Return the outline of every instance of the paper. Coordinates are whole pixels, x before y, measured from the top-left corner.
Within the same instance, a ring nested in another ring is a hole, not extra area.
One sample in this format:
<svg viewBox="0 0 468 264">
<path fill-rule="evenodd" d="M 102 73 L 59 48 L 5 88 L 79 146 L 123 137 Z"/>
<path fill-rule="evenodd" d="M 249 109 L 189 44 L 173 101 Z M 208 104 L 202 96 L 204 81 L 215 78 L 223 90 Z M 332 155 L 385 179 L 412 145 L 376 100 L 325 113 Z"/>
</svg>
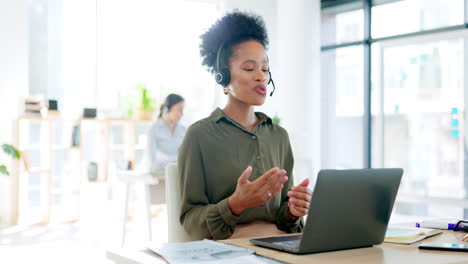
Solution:
<svg viewBox="0 0 468 264">
<path fill-rule="evenodd" d="M 224 264 L 240 264 L 238 263 L 247 264 L 267 264 L 270 262 L 265 261 L 256 255 L 252 254 L 247 256 L 234 257 L 236 258 L 223 259 L 222 262 Z M 220 260 L 213 260 L 211 261 L 204 261 L 201 263 L 220 263 Z"/>
<path fill-rule="evenodd" d="M 149 247 L 150 250 L 162 256 L 170 263 L 185 263 L 190 262 L 213 263 L 218 262 L 222 259 L 223 264 L 231 263 L 227 261 L 234 261 L 239 264 L 239 258 L 244 257 L 254 256 L 254 257 L 249 259 L 256 259 L 254 254 L 256 251 L 249 249 L 235 246 L 215 241 L 205 239 L 200 241 L 177 243 L 168 243 L 158 247 Z M 250 262 L 242 262 L 243 264 L 252 262 Z M 254 263 L 264 263 L 262 262 L 253 262 Z M 249 258 L 246 258 L 247 261 Z"/>
</svg>

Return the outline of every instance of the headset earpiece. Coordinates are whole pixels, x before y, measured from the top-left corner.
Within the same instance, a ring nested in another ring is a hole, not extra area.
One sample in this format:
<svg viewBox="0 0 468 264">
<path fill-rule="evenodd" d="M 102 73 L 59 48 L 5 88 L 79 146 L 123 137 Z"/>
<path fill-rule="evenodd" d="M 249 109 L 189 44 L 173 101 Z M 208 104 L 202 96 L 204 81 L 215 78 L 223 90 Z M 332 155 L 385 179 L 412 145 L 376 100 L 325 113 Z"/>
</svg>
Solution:
<svg viewBox="0 0 468 264">
<path fill-rule="evenodd" d="M 228 69 L 224 67 L 222 68 L 220 68 L 220 57 L 224 42 L 222 42 L 218 50 L 216 60 L 216 70 L 214 75 L 215 79 L 216 82 L 224 87 L 225 87 L 229 84 L 230 80 L 230 73 Z"/>
<path fill-rule="evenodd" d="M 229 71 L 225 68 L 223 68 L 221 69 L 215 73 L 215 78 L 216 82 L 224 87 L 226 87 L 228 83 L 229 85 L 230 79 L 230 75 Z"/>
</svg>

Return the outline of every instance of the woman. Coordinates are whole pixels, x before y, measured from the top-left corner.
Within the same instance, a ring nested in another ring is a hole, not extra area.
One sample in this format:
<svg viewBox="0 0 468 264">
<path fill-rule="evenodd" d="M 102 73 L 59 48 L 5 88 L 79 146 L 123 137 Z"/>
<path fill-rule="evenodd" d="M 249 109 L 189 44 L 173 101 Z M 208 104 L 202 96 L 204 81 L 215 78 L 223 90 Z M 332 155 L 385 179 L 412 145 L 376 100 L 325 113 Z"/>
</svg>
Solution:
<svg viewBox="0 0 468 264">
<path fill-rule="evenodd" d="M 177 158 L 177 151 L 186 132 L 186 127 L 185 127 L 179 123 L 183 115 L 184 105 L 184 98 L 176 94 L 171 94 L 166 97 L 164 104 L 162 104 L 159 116 L 155 123 L 151 126 L 149 134 L 149 146 L 148 146 L 150 157 L 150 168 L 151 172 L 157 174 L 164 171 L 165 167 L 168 163 L 176 162 Z"/>
<path fill-rule="evenodd" d="M 307 187 L 310 181 L 306 180 L 293 188 L 293 157 L 287 131 L 272 122 L 271 118 L 260 112 L 254 112 L 254 106 L 262 105 L 266 97 L 266 87 L 270 80 L 269 64 L 266 49 L 269 41 L 262 17 L 236 11 L 223 16 L 206 32 L 201 36 L 202 42 L 200 48 L 203 63 L 215 76 L 215 80 L 223 86 L 224 92 L 228 97 L 228 103 L 222 110 L 218 108 L 208 117 L 195 123 L 189 128 L 179 151 L 178 164 L 181 180 L 182 204 L 180 220 L 186 231 L 194 238 L 205 238 L 220 239 L 297 232 L 301 232 L 303 226 L 301 217 L 307 214 L 312 192 Z"/>
</svg>

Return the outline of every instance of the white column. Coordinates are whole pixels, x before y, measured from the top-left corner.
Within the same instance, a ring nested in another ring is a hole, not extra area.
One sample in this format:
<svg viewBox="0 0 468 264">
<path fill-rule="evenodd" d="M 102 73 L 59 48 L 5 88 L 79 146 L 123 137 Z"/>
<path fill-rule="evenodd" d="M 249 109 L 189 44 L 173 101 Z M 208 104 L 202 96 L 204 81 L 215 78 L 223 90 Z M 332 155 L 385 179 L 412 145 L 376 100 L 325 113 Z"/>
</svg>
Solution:
<svg viewBox="0 0 468 264">
<path fill-rule="evenodd" d="M 297 0 L 291 1 L 279 0 L 277 4 L 277 59 L 277 70 L 275 74 L 275 80 L 277 87 L 277 95 L 281 100 L 279 115 L 283 126 L 289 133 L 295 157 L 295 173 L 296 184 L 301 180 L 308 177 L 315 183 L 316 174 L 321 167 L 321 107 L 320 70 L 320 0 Z"/>
<path fill-rule="evenodd" d="M 18 114 L 18 109 L 19 97 L 26 96 L 28 91 L 29 77 L 28 55 L 29 51 L 29 37 L 28 0 L 0 0 L 0 106 L 0 144 L 13 142 L 13 121 Z M 13 175 L 7 176 L 0 175 L 0 227 L 12 224 L 14 216 L 14 206 L 16 197 L 14 179 Z M 11 163 L 1 150 L 0 157 L 0 163 L 6 162 L 11 172 Z"/>
</svg>

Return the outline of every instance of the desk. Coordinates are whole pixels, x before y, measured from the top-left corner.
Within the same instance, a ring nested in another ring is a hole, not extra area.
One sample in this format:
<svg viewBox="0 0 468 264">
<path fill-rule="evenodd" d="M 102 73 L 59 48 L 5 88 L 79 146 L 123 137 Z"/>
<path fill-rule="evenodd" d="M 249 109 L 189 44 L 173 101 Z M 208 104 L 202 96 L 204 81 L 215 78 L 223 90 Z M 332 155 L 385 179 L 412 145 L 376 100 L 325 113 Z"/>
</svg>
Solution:
<svg viewBox="0 0 468 264">
<path fill-rule="evenodd" d="M 444 231 L 443 234 L 432 237 L 411 245 L 384 243 L 376 246 L 365 248 L 301 255 L 296 255 L 255 246 L 249 242 L 247 238 L 224 240 L 223 242 L 256 250 L 257 254 L 267 256 L 288 263 L 306 263 L 310 264 L 317 263 L 373 263 L 397 264 L 406 263 L 410 263 L 415 264 L 420 263 L 425 264 L 448 263 L 455 264 L 468 263 L 468 253 L 428 250 L 418 250 L 418 245 L 424 242 L 440 242 L 461 243 L 468 244 L 460 240 L 466 233 L 462 232 Z M 131 251 L 108 250 L 107 253 L 107 258 L 118 264 L 149 263 L 165 263 L 164 261 L 153 254 L 149 250 Z"/>
</svg>

